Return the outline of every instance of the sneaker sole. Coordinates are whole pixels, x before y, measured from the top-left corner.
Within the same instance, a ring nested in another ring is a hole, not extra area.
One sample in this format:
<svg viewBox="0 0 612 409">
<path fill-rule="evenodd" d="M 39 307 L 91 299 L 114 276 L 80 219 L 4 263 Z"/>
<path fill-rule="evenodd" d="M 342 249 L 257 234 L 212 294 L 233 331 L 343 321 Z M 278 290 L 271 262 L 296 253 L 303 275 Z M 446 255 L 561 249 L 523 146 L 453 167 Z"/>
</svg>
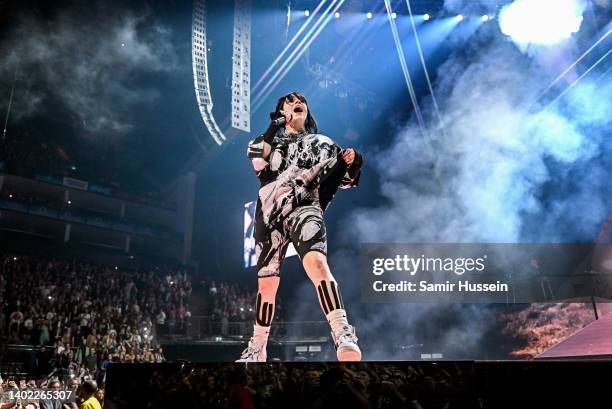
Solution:
<svg viewBox="0 0 612 409">
<path fill-rule="evenodd" d="M 239 359 L 233 362 L 241 363 L 245 363 L 260 362 L 267 362 L 267 357 L 262 360 L 258 359 Z"/>
<path fill-rule="evenodd" d="M 337 352 L 337 356 L 338 360 L 342 362 L 353 361 L 361 361 L 361 351 L 357 349 L 357 350 L 350 348 L 342 349 L 341 347 Z"/>
</svg>

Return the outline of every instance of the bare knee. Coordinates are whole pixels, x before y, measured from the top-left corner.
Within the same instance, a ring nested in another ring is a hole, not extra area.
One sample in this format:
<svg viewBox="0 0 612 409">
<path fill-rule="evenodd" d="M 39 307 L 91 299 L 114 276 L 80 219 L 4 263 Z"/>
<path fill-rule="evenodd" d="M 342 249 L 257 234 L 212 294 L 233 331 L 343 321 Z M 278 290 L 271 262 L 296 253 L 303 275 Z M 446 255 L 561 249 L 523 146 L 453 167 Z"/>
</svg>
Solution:
<svg viewBox="0 0 612 409">
<path fill-rule="evenodd" d="M 333 280 L 327 261 L 326 255 L 320 252 L 316 251 L 309 251 L 303 258 L 303 264 L 307 274 L 312 281 L 317 282 L 324 279 Z"/>
<path fill-rule="evenodd" d="M 280 278 L 279 276 L 269 276 L 265 277 L 258 277 L 258 291 L 265 295 L 272 295 L 276 294 L 279 286 Z"/>
</svg>

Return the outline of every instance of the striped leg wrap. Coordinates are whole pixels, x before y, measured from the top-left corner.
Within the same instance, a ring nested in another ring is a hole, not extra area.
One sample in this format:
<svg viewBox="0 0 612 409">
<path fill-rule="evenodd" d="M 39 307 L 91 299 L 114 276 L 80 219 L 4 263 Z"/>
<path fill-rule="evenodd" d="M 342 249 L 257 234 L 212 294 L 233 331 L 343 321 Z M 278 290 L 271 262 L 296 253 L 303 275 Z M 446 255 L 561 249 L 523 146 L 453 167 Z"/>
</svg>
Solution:
<svg viewBox="0 0 612 409">
<path fill-rule="evenodd" d="M 268 327 L 271 325 L 272 320 L 273 316 L 274 304 L 266 302 L 262 303 L 261 297 L 261 293 L 258 292 L 256 302 L 256 324 L 261 326 Z"/>
<path fill-rule="evenodd" d="M 338 287 L 336 281 L 328 281 L 322 280 L 317 287 L 319 299 L 324 311 L 325 315 L 334 310 L 339 309 L 344 309 L 342 298 Z"/>
</svg>

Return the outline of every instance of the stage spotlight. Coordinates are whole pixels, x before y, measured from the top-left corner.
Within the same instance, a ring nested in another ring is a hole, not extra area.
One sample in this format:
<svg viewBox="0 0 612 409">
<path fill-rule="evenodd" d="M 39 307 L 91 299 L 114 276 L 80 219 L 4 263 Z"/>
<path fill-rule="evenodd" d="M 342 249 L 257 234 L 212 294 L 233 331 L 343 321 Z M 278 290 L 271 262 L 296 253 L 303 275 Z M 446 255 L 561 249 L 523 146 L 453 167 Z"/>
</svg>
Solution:
<svg viewBox="0 0 612 409">
<path fill-rule="evenodd" d="M 456 18 L 458 21 L 462 21 L 464 18 L 464 16 L 460 14 L 461 15 L 457 15 Z"/>
<path fill-rule="evenodd" d="M 482 21 L 485 22 L 487 22 L 489 20 L 489 16 L 487 15 L 483 15 L 482 17 Z"/>
<path fill-rule="evenodd" d="M 371 12 L 368 12 L 366 15 L 367 19 L 371 19 L 373 16 Z"/>
<path fill-rule="evenodd" d="M 428 21 L 430 19 L 430 15 L 426 13 L 425 15 L 424 13 L 423 19 L 424 21 Z"/>
<path fill-rule="evenodd" d="M 397 18 L 397 15 L 394 11 L 391 15 L 392 18 L 395 19 Z"/>
<path fill-rule="evenodd" d="M 579 31 L 588 2 L 577 0 L 516 0 L 502 9 L 497 18 L 502 32 L 506 35 L 511 37 L 516 44 L 522 47 L 531 44 L 551 46 L 571 37 L 572 33 Z"/>
<path fill-rule="evenodd" d="M 307 18 L 310 14 L 309 10 L 305 10 L 304 14 Z"/>
<path fill-rule="evenodd" d="M 340 14 L 339 12 L 335 12 L 334 16 L 335 16 L 336 19 L 339 19 L 340 18 Z"/>
</svg>

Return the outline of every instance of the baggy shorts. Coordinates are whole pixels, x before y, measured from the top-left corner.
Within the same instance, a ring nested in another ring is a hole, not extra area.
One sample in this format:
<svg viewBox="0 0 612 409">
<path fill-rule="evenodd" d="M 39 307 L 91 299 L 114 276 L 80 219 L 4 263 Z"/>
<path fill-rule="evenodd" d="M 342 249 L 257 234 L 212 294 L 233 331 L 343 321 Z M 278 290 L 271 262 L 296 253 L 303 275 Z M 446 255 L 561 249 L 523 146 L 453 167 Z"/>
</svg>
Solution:
<svg viewBox="0 0 612 409">
<path fill-rule="evenodd" d="M 326 230 L 323 218 L 323 213 L 319 203 L 309 205 L 299 206 L 289 214 L 279 227 L 272 230 L 267 229 L 263 223 L 256 223 L 254 234 L 256 243 L 257 265 L 258 277 L 280 276 L 281 267 L 289 242 L 293 244 L 301 260 L 308 251 L 319 251 L 327 256 L 327 249 Z"/>
</svg>

